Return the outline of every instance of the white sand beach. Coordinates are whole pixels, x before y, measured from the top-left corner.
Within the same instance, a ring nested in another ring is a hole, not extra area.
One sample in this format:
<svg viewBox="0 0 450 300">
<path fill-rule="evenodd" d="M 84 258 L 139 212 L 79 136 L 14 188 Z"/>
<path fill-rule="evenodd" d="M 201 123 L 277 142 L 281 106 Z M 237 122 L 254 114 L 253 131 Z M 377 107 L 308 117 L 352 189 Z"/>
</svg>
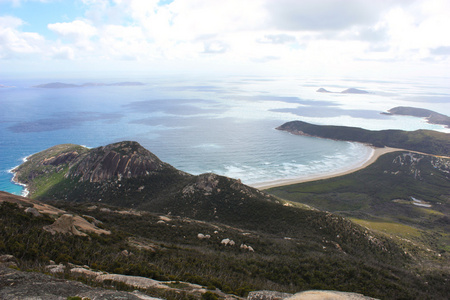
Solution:
<svg viewBox="0 0 450 300">
<path fill-rule="evenodd" d="M 370 165 L 376 161 L 381 155 L 392 152 L 400 151 L 404 151 L 406 150 L 395 148 L 386 147 L 384 148 L 373 148 L 373 152 L 371 156 L 362 165 L 354 166 L 348 169 L 344 169 L 330 173 L 319 174 L 315 176 L 314 175 L 307 178 L 287 179 L 282 179 L 273 181 L 251 184 L 252 187 L 262 190 L 271 188 L 276 187 L 283 186 L 312 181 L 327 179 L 352 173 L 362 169 Z"/>
</svg>

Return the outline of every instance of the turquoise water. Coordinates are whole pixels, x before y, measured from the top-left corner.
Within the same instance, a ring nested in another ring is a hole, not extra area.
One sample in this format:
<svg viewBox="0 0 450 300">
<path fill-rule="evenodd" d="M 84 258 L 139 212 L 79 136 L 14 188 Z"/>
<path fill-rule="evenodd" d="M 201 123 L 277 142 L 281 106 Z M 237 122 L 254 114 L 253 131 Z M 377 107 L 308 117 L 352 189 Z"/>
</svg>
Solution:
<svg viewBox="0 0 450 300">
<path fill-rule="evenodd" d="M 294 78 L 243 78 L 233 78 L 200 80 L 164 78 L 141 78 L 142 86 L 106 86 L 60 89 L 43 89 L 30 86 L 59 80 L 4 80 L 1 84 L 15 87 L 0 89 L 0 190 L 20 194 L 24 188 L 11 182 L 12 174 L 7 171 L 21 163 L 23 158 L 57 144 L 72 143 L 95 147 L 123 140 L 135 140 L 163 160 L 184 171 L 195 174 L 210 172 L 241 179 L 244 183 L 251 184 L 280 179 L 305 178 L 326 172 L 333 172 L 362 164 L 372 153 L 371 149 L 360 144 L 295 136 L 274 129 L 285 122 L 298 119 L 319 124 L 332 124 L 364 127 L 370 129 L 397 128 L 411 130 L 422 128 L 445 130 L 441 127 L 428 124 L 417 118 L 384 116 L 379 112 L 404 104 L 449 112 L 449 93 L 444 86 L 437 95 L 435 87 L 423 87 L 403 93 L 403 83 L 390 84 L 388 92 L 379 90 L 379 82 L 307 81 Z M 372 91 L 371 95 L 320 94 L 314 91 L 321 86 L 338 90 L 350 87 L 356 87 Z M 128 78 L 113 80 L 95 80 L 99 82 L 109 82 L 132 81 Z M 81 79 L 63 80 L 69 83 L 84 83 Z"/>
</svg>

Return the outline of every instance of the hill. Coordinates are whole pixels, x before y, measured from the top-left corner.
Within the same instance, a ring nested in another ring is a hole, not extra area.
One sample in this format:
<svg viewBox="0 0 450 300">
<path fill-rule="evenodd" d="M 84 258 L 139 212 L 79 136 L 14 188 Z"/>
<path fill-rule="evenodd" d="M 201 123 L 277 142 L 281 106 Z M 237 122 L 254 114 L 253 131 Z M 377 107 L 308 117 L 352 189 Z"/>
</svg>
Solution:
<svg viewBox="0 0 450 300">
<path fill-rule="evenodd" d="M 424 269 L 416 265 L 422 258 L 419 250 L 408 253 L 416 246 L 403 245 L 334 214 L 310 209 L 306 206 L 283 200 L 246 186 L 236 180 L 212 174 L 194 176 L 180 171 L 162 162 L 135 142 L 122 142 L 90 150 L 73 144 L 54 147 L 29 157 L 27 162 L 16 169 L 16 179 L 29 185 L 31 197 L 53 201 L 53 205 L 73 215 L 86 216 L 101 222 L 101 229 L 111 231 L 110 236 L 86 232 L 87 236 L 77 236 L 56 232 L 52 234 L 42 229 L 56 222 L 49 217 L 24 214 L 21 208 L 2 204 L 1 225 L 7 229 L 2 235 L 1 253 L 13 254 L 22 260 L 25 267 L 34 265 L 43 266 L 50 259 L 56 262 L 86 265 L 93 269 L 127 275 L 143 276 L 154 279 L 182 281 L 208 286 L 216 293 L 223 292 L 243 296 L 250 290 L 268 289 L 292 293 L 308 289 L 319 289 L 355 292 L 378 298 L 426 298 L 430 293 L 439 299 L 448 292 L 444 279 L 449 275 L 441 270 Z M 135 255 L 120 256 L 124 250 Z M 417 273 L 427 277 L 426 283 Z"/>
<path fill-rule="evenodd" d="M 405 115 L 418 117 L 426 119 L 428 123 L 435 124 L 444 125 L 448 128 L 450 128 L 450 117 L 430 110 L 426 109 L 411 107 L 396 107 L 389 110 L 384 114 L 399 115 Z"/>
<path fill-rule="evenodd" d="M 399 130 L 389 130 L 373 131 L 360 128 L 342 126 L 316 125 L 300 121 L 291 121 L 276 128 L 294 134 L 325 138 L 338 140 L 359 142 L 369 144 L 378 147 L 390 147 L 422 152 L 436 155 L 449 156 L 450 152 L 450 134 L 428 130 L 405 131 Z"/>
<path fill-rule="evenodd" d="M 348 94 L 368 94 L 368 92 L 367 91 L 354 88 L 349 88 L 347 89 L 342 91 L 341 93 Z"/>
</svg>

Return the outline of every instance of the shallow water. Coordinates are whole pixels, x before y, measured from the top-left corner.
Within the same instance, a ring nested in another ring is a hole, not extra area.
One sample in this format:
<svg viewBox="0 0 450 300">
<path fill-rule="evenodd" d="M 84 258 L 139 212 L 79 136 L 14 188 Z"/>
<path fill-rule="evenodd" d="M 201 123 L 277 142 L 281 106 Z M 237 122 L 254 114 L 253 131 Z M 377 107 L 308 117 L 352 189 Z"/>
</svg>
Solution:
<svg viewBox="0 0 450 300">
<path fill-rule="evenodd" d="M 23 157 L 60 143 L 72 143 L 95 147 L 123 140 L 136 140 L 161 159 L 184 171 L 195 174 L 210 172 L 241 179 L 244 183 L 251 184 L 279 179 L 305 178 L 326 172 L 333 173 L 344 168 L 360 165 L 371 155 L 371 149 L 360 144 L 297 136 L 275 130 L 277 126 L 292 120 L 300 120 L 320 124 L 355 126 L 375 130 L 395 128 L 404 130 L 429 129 L 448 131 L 441 126 L 428 124 L 419 118 L 381 115 L 380 112 L 396 106 L 412 106 L 430 109 L 450 115 L 450 90 L 445 86 L 400 82 L 341 80 L 326 80 L 291 78 L 258 78 L 235 77 L 203 80 L 136 78 L 101 80 L 96 82 L 142 81 L 145 86 L 110 86 L 57 89 L 34 88 L 30 86 L 59 80 L 6 80 L 0 83 L 17 87 L 0 89 L 0 190 L 21 194 L 23 187 L 11 183 L 12 175 L 7 171 L 21 163 Z M 368 95 L 346 95 L 338 93 L 327 94 L 315 92 L 320 87 L 337 92 L 353 87 L 370 91 Z M 84 83 L 81 79 L 63 80 L 69 83 Z"/>
</svg>

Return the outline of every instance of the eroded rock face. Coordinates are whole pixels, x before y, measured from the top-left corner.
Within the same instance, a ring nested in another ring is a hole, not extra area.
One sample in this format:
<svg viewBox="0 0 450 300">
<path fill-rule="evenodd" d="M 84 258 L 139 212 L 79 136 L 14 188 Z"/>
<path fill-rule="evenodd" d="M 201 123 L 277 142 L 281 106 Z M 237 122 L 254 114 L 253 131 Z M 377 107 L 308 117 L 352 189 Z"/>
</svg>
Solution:
<svg viewBox="0 0 450 300">
<path fill-rule="evenodd" d="M 56 166 L 61 164 L 68 163 L 74 160 L 79 154 L 78 152 L 74 151 L 70 152 L 68 152 L 60 154 L 61 155 L 56 156 L 43 160 L 43 165 L 51 165 Z"/>
<path fill-rule="evenodd" d="M 167 168 L 171 168 L 171 166 L 161 161 L 153 154 L 141 146 L 136 142 L 121 142 L 90 150 L 88 154 L 83 155 L 70 170 L 70 176 L 75 177 L 80 176 L 80 181 L 99 182 L 116 178 L 130 178 L 147 175 Z"/>
</svg>

